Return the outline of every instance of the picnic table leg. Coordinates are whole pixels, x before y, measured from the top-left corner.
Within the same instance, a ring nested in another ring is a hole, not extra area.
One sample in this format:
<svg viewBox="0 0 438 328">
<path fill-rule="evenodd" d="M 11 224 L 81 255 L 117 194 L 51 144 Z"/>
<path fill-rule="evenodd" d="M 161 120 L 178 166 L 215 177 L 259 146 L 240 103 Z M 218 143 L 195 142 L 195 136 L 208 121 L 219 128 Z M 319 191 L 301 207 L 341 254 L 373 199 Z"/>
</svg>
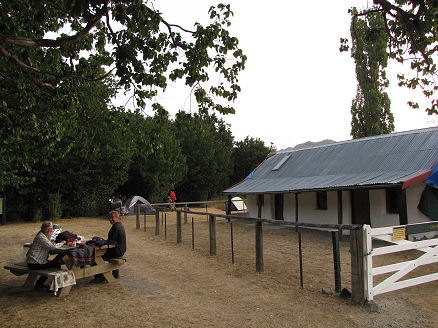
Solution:
<svg viewBox="0 0 438 328">
<path fill-rule="evenodd" d="M 65 286 L 67 287 L 63 287 L 59 293 L 59 294 L 56 295 L 59 297 L 63 297 L 67 296 L 70 292 L 72 286 Z"/>
<path fill-rule="evenodd" d="M 32 288 L 34 287 L 37 280 L 38 276 L 36 273 L 30 272 L 24 284 L 24 287 L 28 288 Z"/>
<path fill-rule="evenodd" d="M 108 283 L 111 283 L 116 281 L 116 280 L 112 274 L 112 271 L 108 271 L 110 272 L 106 272 L 102 273 L 102 274 Z"/>
</svg>

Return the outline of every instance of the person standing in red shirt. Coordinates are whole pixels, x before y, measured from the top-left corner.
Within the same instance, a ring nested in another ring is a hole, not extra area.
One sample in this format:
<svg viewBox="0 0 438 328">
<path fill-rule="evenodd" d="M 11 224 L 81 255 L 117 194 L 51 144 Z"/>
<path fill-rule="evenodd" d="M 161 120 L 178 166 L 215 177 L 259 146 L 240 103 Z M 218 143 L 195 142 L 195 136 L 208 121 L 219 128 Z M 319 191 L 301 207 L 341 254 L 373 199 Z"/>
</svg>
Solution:
<svg viewBox="0 0 438 328">
<path fill-rule="evenodd" d="M 174 209 L 175 209 L 175 207 L 174 203 L 175 203 L 177 199 L 175 194 L 174 191 L 170 190 L 172 191 L 169 191 L 169 199 L 171 204 L 171 208 Z"/>
</svg>

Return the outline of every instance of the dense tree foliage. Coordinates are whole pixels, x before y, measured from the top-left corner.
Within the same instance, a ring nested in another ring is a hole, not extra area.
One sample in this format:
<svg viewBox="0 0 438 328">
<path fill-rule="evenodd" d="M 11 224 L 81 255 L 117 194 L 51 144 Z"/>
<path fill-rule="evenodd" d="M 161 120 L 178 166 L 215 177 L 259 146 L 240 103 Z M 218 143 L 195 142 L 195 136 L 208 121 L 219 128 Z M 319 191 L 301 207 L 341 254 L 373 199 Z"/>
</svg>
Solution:
<svg viewBox="0 0 438 328">
<path fill-rule="evenodd" d="M 234 184 L 246 178 L 268 155 L 271 151 L 273 147 L 267 147 L 262 140 L 256 138 L 252 138 L 248 136 L 244 140 L 236 142 L 233 151 L 233 158 L 234 168 L 233 173 L 231 177 L 231 183 Z"/>
<path fill-rule="evenodd" d="M 169 80 L 183 79 L 186 84 L 194 88 L 197 101 L 202 109 L 213 108 L 221 112 L 233 112 L 233 108 L 222 105 L 212 99 L 219 98 L 234 100 L 240 90 L 237 77 L 240 70 L 244 68 L 246 58 L 238 46 L 238 39 L 231 36 L 227 30 L 232 14 L 229 5 L 220 4 L 210 9 L 211 25 L 205 26 L 195 23 L 192 31 L 165 20 L 153 1 L 145 0 L 84 0 L 80 1 L 64 0 L 52 1 L 26 0 L 0 1 L 0 73 L 3 79 L 13 82 L 20 91 L 29 83 L 36 85 L 53 96 L 69 94 L 78 80 L 95 81 L 109 74 L 117 83 L 117 87 L 132 91 L 140 107 L 144 106 L 145 100 L 154 96 L 158 88 L 165 89 Z M 212 70 L 222 75 L 221 81 L 217 86 L 206 83 Z M 80 69 L 81 65 L 90 68 L 87 75 Z M 105 67 L 107 73 L 96 68 Z"/>
<path fill-rule="evenodd" d="M 352 117 L 351 126 L 351 134 L 353 138 L 358 138 L 389 133 L 394 131 L 394 119 L 390 109 L 390 100 L 388 94 L 384 91 L 389 83 L 386 77 L 385 69 L 387 65 L 388 56 L 386 51 L 388 38 L 384 25 L 383 17 L 378 13 L 374 13 L 366 16 L 362 16 L 352 15 L 351 30 L 352 43 L 351 54 L 354 59 L 356 67 L 356 76 L 358 84 L 356 97 L 353 100 L 351 110 Z"/>
<path fill-rule="evenodd" d="M 135 141 L 132 162 L 129 168 L 129 178 L 127 182 L 119 187 L 118 194 L 129 196 L 136 195 L 141 195 L 145 197 L 151 202 L 161 202 L 167 194 L 169 190 L 174 188 L 176 184 L 182 180 L 187 171 L 186 160 L 179 141 L 175 135 L 172 122 L 169 120 L 168 113 L 161 107 L 157 105 L 156 116 L 145 118 L 139 114 L 131 114 L 129 118 L 129 125 Z"/>
<path fill-rule="evenodd" d="M 436 62 L 438 51 L 438 0 L 425 1 L 411 0 L 373 0 L 374 6 L 357 13 L 353 8 L 350 12 L 353 17 L 381 15 L 383 21 L 383 25 L 380 29 L 385 30 L 388 36 L 388 42 L 387 51 L 389 58 L 393 59 L 401 63 L 409 63 L 411 73 L 408 77 L 402 73 L 398 74 L 399 85 L 413 89 L 420 87 L 429 103 L 428 108 L 425 109 L 429 114 L 438 113 L 438 99 L 437 95 L 438 87 L 438 74 Z M 345 51 L 349 49 L 348 39 L 341 39 L 341 51 Z M 418 108 L 418 104 L 415 100 L 409 102 L 410 107 Z"/>
<path fill-rule="evenodd" d="M 95 0 L 73 1 L 69 0 L 53 1 L 0 1 L 0 135 L 0 190 L 7 193 L 10 217 L 40 217 L 62 211 L 62 215 L 92 215 L 106 210 L 107 200 L 114 192 L 123 190 L 130 194 L 139 193 L 155 202 L 182 180 L 187 171 L 186 157 L 166 111 L 158 105 L 154 105 L 155 113 L 151 118 L 139 114 L 147 99 L 154 97 L 160 89 L 165 89 L 169 81 L 182 80 L 192 88 L 201 112 L 206 113 L 210 110 L 231 114 L 235 110 L 227 104 L 236 98 L 239 91 L 238 73 L 244 68 L 246 57 L 238 47 L 238 40 L 227 32 L 232 14 L 229 6 L 220 4 L 209 11 L 211 23 L 205 27 L 197 23 L 188 29 L 165 20 L 153 1 Z M 134 113 L 108 106 L 112 98 L 121 92 L 129 93 L 135 100 L 136 108 Z M 217 139 L 222 134 L 227 138 L 229 131 L 218 122 L 213 134 Z M 222 149 L 215 150 L 219 159 L 226 152 Z M 217 84 L 211 82 L 215 74 L 219 76 Z M 221 183 L 228 180 L 220 174 Z M 216 185 L 210 184 L 211 189 L 219 189 Z M 215 143 L 217 147 L 226 147 L 220 143 Z"/>
<path fill-rule="evenodd" d="M 6 189 L 9 201 L 9 210 L 18 209 L 16 216 L 25 217 L 35 216 L 37 212 L 41 211 L 43 215 L 47 215 L 49 203 L 55 198 L 62 205 L 63 215 L 96 215 L 106 207 L 108 198 L 115 189 L 128 178 L 127 169 L 131 160 L 132 152 L 130 132 L 123 123 L 125 113 L 107 109 L 106 103 L 112 94 L 112 90 L 105 82 L 91 83 L 86 82 L 79 86 L 69 98 L 74 104 L 68 116 L 61 120 L 60 114 L 50 113 L 60 121 L 56 126 L 64 132 L 57 136 L 58 140 L 53 145 L 51 154 L 62 154 L 62 156 L 48 156 L 44 159 L 38 158 L 29 174 L 34 182 L 20 188 L 10 186 Z M 29 149 L 29 153 L 38 152 L 38 147 L 43 147 L 50 142 L 42 142 L 33 149 Z M 44 105 L 46 100 L 42 99 L 39 103 Z M 52 104 L 49 97 L 48 104 Z M 25 110 L 22 115 L 27 115 Z"/>
<path fill-rule="evenodd" d="M 174 121 L 176 137 L 180 141 L 183 153 L 186 158 L 188 171 L 183 180 L 175 188 L 178 199 L 190 201 L 206 199 L 225 189 L 229 184 L 229 179 L 232 172 L 232 157 L 233 137 L 228 126 L 214 115 L 205 114 L 191 114 L 183 112 L 178 112 Z"/>
<path fill-rule="evenodd" d="M 201 111 L 213 109 L 223 113 L 234 112 L 233 108 L 220 103 L 221 98 L 229 102 L 235 99 L 239 90 L 237 75 L 244 67 L 246 57 L 238 47 L 238 40 L 227 31 L 232 13 L 229 6 L 219 5 L 210 9 L 211 25 L 205 26 L 195 23 L 192 31 L 166 21 L 154 6 L 154 1 L 95 0 L 73 1 L 69 0 L 53 1 L 20 0 L 14 1 L 0 1 L 0 135 L 0 191 L 10 186 L 19 187 L 35 181 L 35 176 L 32 171 L 35 164 L 64 156 L 70 147 L 57 147 L 65 132 L 67 122 L 71 121 L 79 104 L 77 94 L 84 83 L 95 84 L 102 81 L 111 86 L 112 96 L 121 91 L 130 92 L 136 101 L 137 109 L 145 106 L 145 100 L 155 96 L 158 89 L 165 89 L 169 80 L 183 79 L 193 89 Z M 221 76 L 218 86 L 211 83 L 210 76 L 215 72 Z M 99 97 L 89 92 L 88 97 Z"/>
</svg>

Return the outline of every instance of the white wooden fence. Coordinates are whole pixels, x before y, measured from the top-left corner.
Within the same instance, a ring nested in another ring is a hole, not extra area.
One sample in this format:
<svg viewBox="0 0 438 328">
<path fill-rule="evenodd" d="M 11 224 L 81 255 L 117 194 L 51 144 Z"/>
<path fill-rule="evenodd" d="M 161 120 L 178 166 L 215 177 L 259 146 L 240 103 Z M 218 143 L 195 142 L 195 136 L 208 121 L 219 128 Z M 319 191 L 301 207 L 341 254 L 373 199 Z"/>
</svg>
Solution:
<svg viewBox="0 0 438 328">
<path fill-rule="evenodd" d="M 410 241 L 406 239 L 410 231 L 414 232 L 423 231 L 423 232 L 436 230 L 438 226 L 438 222 L 427 222 L 429 223 L 410 225 L 379 228 L 372 228 L 365 224 L 363 228 L 364 236 L 364 290 L 366 300 L 372 301 L 375 296 L 384 293 L 433 281 L 438 280 L 438 269 L 433 273 L 408 279 L 401 279 L 413 271 L 418 267 L 438 262 L 438 238 L 416 241 Z M 378 267 L 373 267 L 373 260 L 376 256 L 406 251 L 410 250 L 418 250 L 422 252 L 419 257 L 414 260 L 391 264 Z M 378 284 L 374 285 L 374 277 L 379 275 L 392 273 Z M 383 245 L 380 243 L 379 247 L 373 247 L 373 241 L 377 239 L 392 243 L 389 245 Z"/>
</svg>

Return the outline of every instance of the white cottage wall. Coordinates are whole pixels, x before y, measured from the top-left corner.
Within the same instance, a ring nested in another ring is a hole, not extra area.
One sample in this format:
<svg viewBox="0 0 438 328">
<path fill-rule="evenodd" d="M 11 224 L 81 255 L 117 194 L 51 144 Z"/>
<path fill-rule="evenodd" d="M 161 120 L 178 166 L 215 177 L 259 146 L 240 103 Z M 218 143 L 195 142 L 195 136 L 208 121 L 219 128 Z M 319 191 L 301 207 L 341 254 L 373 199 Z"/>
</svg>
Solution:
<svg viewBox="0 0 438 328">
<path fill-rule="evenodd" d="M 257 217 L 258 212 L 257 199 L 257 195 L 251 194 L 252 195 L 247 195 L 246 205 L 247 205 L 248 212 L 248 216 L 251 217 Z"/>
<path fill-rule="evenodd" d="M 426 185 L 425 183 L 421 183 L 410 187 L 406 189 L 407 206 L 408 222 L 409 224 L 414 223 L 424 222 L 431 221 L 431 219 L 423 214 L 423 213 L 419 211 L 417 207 L 421 197 L 421 195 Z"/>
<path fill-rule="evenodd" d="M 370 207 L 371 225 L 373 228 L 399 225 L 400 223 L 398 214 L 392 214 L 387 212 L 386 201 L 386 191 L 383 189 L 378 189 L 376 190 L 370 190 Z M 406 198 L 407 206 L 408 224 L 431 221 L 430 219 L 419 211 L 417 207 L 423 190 L 425 186 L 425 182 L 406 188 Z"/>
<path fill-rule="evenodd" d="M 338 206 L 337 191 L 327 192 L 327 210 L 321 210 L 316 208 L 316 192 L 303 192 L 298 195 L 298 205 L 299 215 L 298 221 L 308 223 L 321 223 L 338 224 Z M 296 222 L 296 214 L 295 193 L 284 194 L 284 205 L 283 212 L 285 221 L 292 222 Z M 262 218 L 272 219 L 274 216 L 274 195 L 270 194 L 264 194 L 264 204 L 262 208 Z M 351 210 L 350 191 L 342 191 L 343 205 L 343 224 L 351 224 Z M 257 217 L 258 211 L 256 195 L 247 195 L 247 202 L 248 212 L 250 217 Z"/>
<path fill-rule="evenodd" d="M 299 222 L 338 224 L 338 216 L 337 191 L 331 191 L 327 193 L 327 210 L 323 210 L 317 209 L 316 200 L 316 192 L 303 192 L 298 195 Z M 384 189 L 375 189 L 369 191 L 371 227 L 379 227 L 399 225 L 399 215 L 395 214 L 387 213 L 386 202 L 386 193 Z M 420 212 L 417 208 L 418 203 L 426 183 L 422 183 L 417 185 L 409 187 L 406 191 L 408 219 L 408 224 L 431 221 L 430 219 Z M 286 193 L 284 196 L 284 205 L 283 212 L 285 221 L 292 222 L 296 222 L 295 193 Z M 352 220 L 351 203 L 350 191 L 342 191 L 343 211 L 343 224 L 351 224 Z M 274 194 L 265 194 L 262 210 L 262 218 L 272 219 L 274 216 Z M 247 195 L 247 202 L 248 212 L 250 217 L 257 217 L 258 212 L 257 199 L 257 195 Z"/>
<path fill-rule="evenodd" d="M 315 223 L 336 224 L 338 223 L 337 196 L 337 192 L 327 192 L 327 210 L 318 209 L 317 206 L 316 196 L 316 192 L 308 192 L 299 194 L 298 198 L 299 198 L 298 204 L 299 208 L 299 215 L 298 222 Z"/>
<path fill-rule="evenodd" d="M 295 194 L 293 193 L 289 193 L 284 195 L 284 221 L 290 222 L 294 222 L 296 221 L 296 217 Z"/>
<path fill-rule="evenodd" d="M 386 193 L 385 189 L 376 189 L 374 190 L 369 190 L 370 215 L 371 227 L 375 228 L 389 226 L 399 225 L 399 214 L 389 213 L 387 212 L 386 201 Z"/>
</svg>

